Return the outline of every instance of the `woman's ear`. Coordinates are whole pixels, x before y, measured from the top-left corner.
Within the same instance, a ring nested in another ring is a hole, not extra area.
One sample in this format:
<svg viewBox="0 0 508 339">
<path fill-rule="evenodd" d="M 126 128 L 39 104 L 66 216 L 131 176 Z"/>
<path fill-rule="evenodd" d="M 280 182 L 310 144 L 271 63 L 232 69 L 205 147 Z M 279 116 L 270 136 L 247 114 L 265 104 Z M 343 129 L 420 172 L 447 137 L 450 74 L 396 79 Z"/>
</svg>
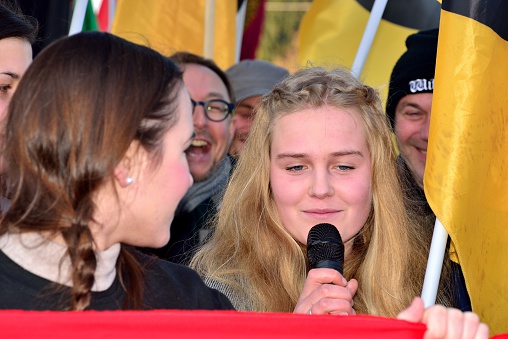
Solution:
<svg viewBox="0 0 508 339">
<path fill-rule="evenodd" d="M 134 182 L 134 179 L 130 173 L 131 171 L 131 160 L 125 156 L 124 156 L 120 162 L 115 168 L 114 173 L 115 179 L 117 180 L 119 184 L 122 188 L 126 187 L 130 185 Z"/>
<path fill-rule="evenodd" d="M 141 148 L 138 141 L 132 141 L 127 151 L 121 160 L 115 168 L 114 173 L 115 178 L 119 184 L 123 188 L 128 187 L 139 179 L 140 170 L 143 158 L 141 159 L 144 155 L 144 150 L 142 146 Z"/>
</svg>

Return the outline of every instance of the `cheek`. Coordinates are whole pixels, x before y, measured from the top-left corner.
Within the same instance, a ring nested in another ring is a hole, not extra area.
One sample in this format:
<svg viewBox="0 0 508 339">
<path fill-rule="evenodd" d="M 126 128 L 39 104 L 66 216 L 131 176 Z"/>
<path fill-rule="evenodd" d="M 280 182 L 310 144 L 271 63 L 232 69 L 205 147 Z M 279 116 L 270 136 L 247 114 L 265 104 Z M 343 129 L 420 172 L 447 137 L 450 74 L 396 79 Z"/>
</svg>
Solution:
<svg viewBox="0 0 508 339">
<path fill-rule="evenodd" d="M 222 153 L 227 147 L 231 139 L 230 130 L 234 132 L 234 127 L 232 123 L 230 129 L 230 123 L 220 123 L 212 122 L 217 125 L 209 127 L 210 134 L 211 138 L 215 141 L 216 149 L 216 153 Z"/>
<path fill-rule="evenodd" d="M 372 193 L 370 185 L 365 185 L 357 187 L 356 193 L 354 197 L 354 203 L 357 208 L 356 218 L 358 222 L 357 230 L 355 230 L 355 233 L 359 231 L 363 226 L 367 220 L 371 210 L 372 202 Z"/>
<path fill-rule="evenodd" d="M 286 175 L 284 175 L 277 170 L 270 172 L 270 179 L 273 198 L 279 215 L 283 224 L 288 231 L 292 233 L 288 226 L 294 225 L 295 223 L 292 216 L 301 197 L 301 194 L 299 193 L 300 187 L 297 182 L 291 182 Z"/>
<path fill-rule="evenodd" d="M 410 122 L 406 120 L 399 120 L 401 121 L 397 121 L 396 126 L 395 133 L 399 142 L 399 143 L 404 144 L 408 142 L 411 138 L 412 135 L 418 131 L 418 127 L 416 123 Z"/>
<path fill-rule="evenodd" d="M 281 170 L 275 168 L 271 168 L 270 173 L 270 184 L 274 200 L 277 206 L 286 205 L 290 203 L 291 198 L 292 194 L 291 193 L 291 189 L 294 188 L 294 185 L 289 185 L 288 181 L 286 176 L 282 175 Z"/>
<path fill-rule="evenodd" d="M 7 113 L 8 102 L 9 101 L 2 98 L 1 100 L 0 98 L 0 121 L 1 123 L 4 119 Z"/>
<path fill-rule="evenodd" d="M 167 183 L 171 183 L 171 187 L 166 187 L 168 193 L 172 193 L 171 196 L 175 197 L 179 201 L 187 191 L 193 182 L 189 170 L 189 168 L 184 154 L 183 158 L 178 161 L 174 166 L 168 166 L 165 174 L 167 179 Z"/>
<path fill-rule="evenodd" d="M 237 121 L 237 128 L 248 128 L 250 124 L 249 123 L 250 120 L 248 118 L 244 117 L 239 117 L 239 119 Z"/>
</svg>

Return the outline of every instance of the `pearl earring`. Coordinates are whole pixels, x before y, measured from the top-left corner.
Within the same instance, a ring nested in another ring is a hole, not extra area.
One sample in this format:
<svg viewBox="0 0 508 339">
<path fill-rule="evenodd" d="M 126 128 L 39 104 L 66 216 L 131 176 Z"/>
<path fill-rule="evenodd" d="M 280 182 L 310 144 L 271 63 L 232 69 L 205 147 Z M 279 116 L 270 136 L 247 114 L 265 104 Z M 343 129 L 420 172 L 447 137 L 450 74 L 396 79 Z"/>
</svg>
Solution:
<svg viewBox="0 0 508 339">
<path fill-rule="evenodd" d="M 131 177 L 127 177 L 126 180 L 126 184 L 129 185 L 133 183 L 134 181 L 135 180 Z"/>
</svg>

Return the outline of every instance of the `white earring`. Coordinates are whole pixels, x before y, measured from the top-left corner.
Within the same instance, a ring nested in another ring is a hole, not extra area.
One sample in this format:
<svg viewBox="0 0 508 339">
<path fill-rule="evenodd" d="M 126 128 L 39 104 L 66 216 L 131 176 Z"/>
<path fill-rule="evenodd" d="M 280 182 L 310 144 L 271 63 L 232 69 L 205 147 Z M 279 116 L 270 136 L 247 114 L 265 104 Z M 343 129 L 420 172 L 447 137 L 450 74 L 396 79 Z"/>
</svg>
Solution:
<svg viewBox="0 0 508 339">
<path fill-rule="evenodd" d="M 129 185 L 133 183 L 134 181 L 135 180 L 131 177 L 127 177 L 126 180 L 126 184 Z"/>
</svg>

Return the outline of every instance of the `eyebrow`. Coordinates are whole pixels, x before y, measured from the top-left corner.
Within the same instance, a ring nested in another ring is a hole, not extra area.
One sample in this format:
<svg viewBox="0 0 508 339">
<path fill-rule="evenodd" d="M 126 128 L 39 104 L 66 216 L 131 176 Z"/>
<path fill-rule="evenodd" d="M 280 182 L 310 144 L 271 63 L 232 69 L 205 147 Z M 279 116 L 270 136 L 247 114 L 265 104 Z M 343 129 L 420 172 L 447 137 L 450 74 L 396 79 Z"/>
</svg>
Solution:
<svg viewBox="0 0 508 339">
<path fill-rule="evenodd" d="M 255 106 L 241 102 L 241 103 L 238 104 L 237 107 L 244 107 L 252 110 L 253 109 L 256 107 L 257 106 Z"/>
<path fill-rule="evenodd" d="M 0 73 L 1 74 L 2 74 L 12 77 L 14 79 L 18 79 L 20 77 L 19 74 L 10 72 L 6 71 L 8 72 L 4 72 Z"/>
<path fill-rule="evenodd" d="M 208 100 L 216 98 L 223 100 L 229 100 L 222 94 L 218 92 L 211 92 L 206 95 L 207 100 Z"/>
<path fill-rule="evenodd" d="M 287 158 L 298 159 L 304 158 L 308 157 L 308 154 L 302 153 L 281 153 L 276 156 L 277 161 L 278 160 Z M 331 157 L 340 157 L 349 155 L 353 155 L 358 156 L 363 158 L 364 156 L 360 151 L 352 150 L 346 150 L 342 151 L 336 152 L 331 153 Z"/>
<path fill-rule="evenodd" d="M 418 109 L 422 109 L 422 108 L 419 104 L 411 102 L 405 102 L 407 103 L 403 103 L 402 108 L 407 107 L 412 107 Z"/>
</svg>

